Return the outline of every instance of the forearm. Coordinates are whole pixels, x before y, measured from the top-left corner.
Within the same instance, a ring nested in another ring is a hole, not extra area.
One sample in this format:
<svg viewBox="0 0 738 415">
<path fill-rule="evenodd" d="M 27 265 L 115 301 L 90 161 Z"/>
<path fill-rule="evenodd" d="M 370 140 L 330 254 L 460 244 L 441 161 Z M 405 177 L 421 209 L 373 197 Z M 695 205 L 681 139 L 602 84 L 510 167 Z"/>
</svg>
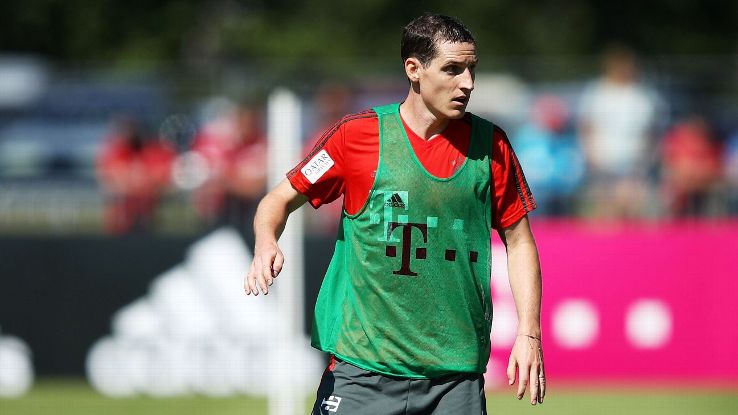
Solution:
<svg viewBox="0 0 738 415">
<path fill-rule="evenodd" d="M 307 199 L 292 189 L 288 182 L 285 180 L 263 198 L 259 204 L 254 219 L 254 231 L 257 247 L 262 243 L 276 243 L 284 230 L 289 214 L 306 202 Z"/>
<path fill-rule="evenodd" d="M 542 288 L 541 271 L 537 247 L 526 216 L 516 224 L 506 229 L 501 233 L 507 249 L 508 273 L 513 296 L 515 301 L 518 318 L 518 334 L 525 334 L 540 337 L 541 330 L 540 325 L 541 301 Z"/>
<path fill-rule="evenodd" d="M 286 205 L 282 203 L 271 194 L 267 194 L 261 201 L 258 206 L 256 214 L 254 218 L 254 234 L 258 245 L 260 241 L 267 242 L 276 242 L 284 230 L 289 213 Z"/>
<path fill-rule="evenodd" d="M 508 245 L 508 268 L 509 278 L 518 316 L 518 334 L 526 334 L 540 338 L 541 330 L 540 326 L 541 296 L 542 291 L 541 274 L 537 248 L 533 239 L 529 241 L 521 241 L 513 245 Z"/>
</svg>

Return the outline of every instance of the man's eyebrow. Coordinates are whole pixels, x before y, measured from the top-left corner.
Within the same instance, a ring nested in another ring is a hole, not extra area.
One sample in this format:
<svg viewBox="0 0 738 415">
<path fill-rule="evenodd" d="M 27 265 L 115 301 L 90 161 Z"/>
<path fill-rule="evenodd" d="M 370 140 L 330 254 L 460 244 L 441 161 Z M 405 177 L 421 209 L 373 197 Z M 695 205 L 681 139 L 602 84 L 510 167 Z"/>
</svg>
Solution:
<svg viewBox="0 0 738 415">
<path fill-rule="evenodd" d="M 479 62 L 478 58 L 474 58 L 474 59 L 470 61 L 464 60 L 447 59 L 444 63 L 444 67 L 445 66 L 452 64 L 462 65 L 467 63 L 467 61 L 469 65 L 475 65 Z"/>
</svg>

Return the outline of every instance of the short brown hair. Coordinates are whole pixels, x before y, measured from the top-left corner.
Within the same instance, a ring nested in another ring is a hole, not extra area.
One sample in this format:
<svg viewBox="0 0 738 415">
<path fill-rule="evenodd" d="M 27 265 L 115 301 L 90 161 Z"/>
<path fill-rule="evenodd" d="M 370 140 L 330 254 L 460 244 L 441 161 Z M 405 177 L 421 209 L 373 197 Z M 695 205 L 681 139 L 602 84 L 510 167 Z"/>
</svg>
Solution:
<svg viewBox="0 0 738 415">
<path fill-rule="evenodd" d="M 437 55 L 437 44 L 442 42 L 461 43 L 471 43 L 476 45 L 475 39 L 471 33 L 458 19 L 443 15 L 426 13 L 407 24 L 403 29 L 401 44 L 401 55 L 403 62 L 410 57 L 416 57 L 424 67 Z"/>
</svg>

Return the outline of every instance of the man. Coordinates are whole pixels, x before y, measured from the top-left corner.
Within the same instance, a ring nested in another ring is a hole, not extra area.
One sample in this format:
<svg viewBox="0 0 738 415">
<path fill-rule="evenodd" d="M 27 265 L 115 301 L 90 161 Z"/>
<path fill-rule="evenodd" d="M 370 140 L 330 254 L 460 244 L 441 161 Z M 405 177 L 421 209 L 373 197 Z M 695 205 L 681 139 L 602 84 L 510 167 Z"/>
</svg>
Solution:
<svg viewBox="0 0 738 415">
<path fill-rule="evenodd" d="M 113 131 L 104 139 L 104 143 L 97 158 L 97 172 L 98 180 L 106 196 L 105 211 L 105 228 L 110 234 L 120 235 L 131 233 L 148 233 L 154 228 L 157 209 L 171 182 L 171 168 L 176 156 L 176 151 L 170 144 L 160 138 L 148 138 L 136 120 L 128 116 L 116 120 Z"/>
<path fill-rule="evenodd" d="M 517 397 L 521 399 L 529 383 L 531 404 L 541 403 L 546 392 L 540 340 L 540 311 L 541 281 L 537 250 L 527 221 L 527 212 L 536 207 L 504 132 L 490 123 L 465 112 L 472 91 L 477 60 L 475 42 L 470 32 L 456 19 L 438 15 L 422 15 L 403 29 L 402 58 L 410 86 L 406 100 L 346 117 L 326 132 L 309 156 L 261 201 L 254 222 L 256 238 L 254 259 L 244 285 L 248 294 L 266 293 L 285 262 L 276 242 L 290 213 L 308 201 L 315 207 L 344 196 L 344 209 L 333 259 L 325 276 L 316 305 L 312 346 L 331 354 L 331 363 L 324 373 L 312 414 L 486 414 L 483 375 L 489 357 L 492 310 L 490 300 L 490 229 L 496 228 L 507 247 L 509 275 L 519 317 L 518 335 L 509 360 L 508 375 L 511 386 L 518 377 Z"/>
<path fill-rule="evenodd" d="M 579 105 L 579 136 L 587 167 L 588 184 L 585 195 L 588 216 L 603 219 L 639 218 L 647 214 L 649 196 L 652 192 L 649 185 L 649 169 L 657 152 L 657 147 L 654 133 L 662 116 L 662 104 L 658 95 L 639 79 L 637 58 L 633 51 L 622 46 L 613 46 L 606 51 L 603 61 L 604 71 L 601 77 L 587 86 L 581 97 Z"/>
</svg>

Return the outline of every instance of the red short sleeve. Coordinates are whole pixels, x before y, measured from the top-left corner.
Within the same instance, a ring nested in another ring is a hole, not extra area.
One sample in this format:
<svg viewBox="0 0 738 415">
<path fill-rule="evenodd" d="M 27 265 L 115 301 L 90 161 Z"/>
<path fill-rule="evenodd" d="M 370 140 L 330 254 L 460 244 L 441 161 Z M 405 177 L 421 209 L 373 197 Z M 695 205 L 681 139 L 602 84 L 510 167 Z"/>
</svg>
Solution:
<svg viewBox="0 0 738 415">
<path fill-rule="evenodd" d="M 343 138 L 342 123 L 339 121 L 320 136 L 315 143 L 312 149 L 299 164 L 287 173 L 287 177 L 294 189 L 308 198 L 310 204 L 315 208 L 335 200 L 343 193 L 344 185 L 343 164 Z"/>
<path fill-rule="evenodd" d="M 526 180 L 523 171 L 505 132 L 495 125 L 493 136 L 493 143 L 491 167 L 494 186 L 492 197 L 493 211 L 493 228 L 500 230 L 512 225 L 528 213 L 534 210 L 537 206 Z"/>
<path fill-rule="evenodd" d="M 352 213 L 358 211 L 366 199 L 374 178 L 372 171 L 376 169 L 378 157 L 378 141 L 376 112 L 370 110 L 346 116 L 322 134 L 304 159 L 288 173 L 287 177 L 294 188 L 309 199 L 310 204 L 315 208 L 334 201 L 344 194 L 346 211 Z"/>
</svg>

